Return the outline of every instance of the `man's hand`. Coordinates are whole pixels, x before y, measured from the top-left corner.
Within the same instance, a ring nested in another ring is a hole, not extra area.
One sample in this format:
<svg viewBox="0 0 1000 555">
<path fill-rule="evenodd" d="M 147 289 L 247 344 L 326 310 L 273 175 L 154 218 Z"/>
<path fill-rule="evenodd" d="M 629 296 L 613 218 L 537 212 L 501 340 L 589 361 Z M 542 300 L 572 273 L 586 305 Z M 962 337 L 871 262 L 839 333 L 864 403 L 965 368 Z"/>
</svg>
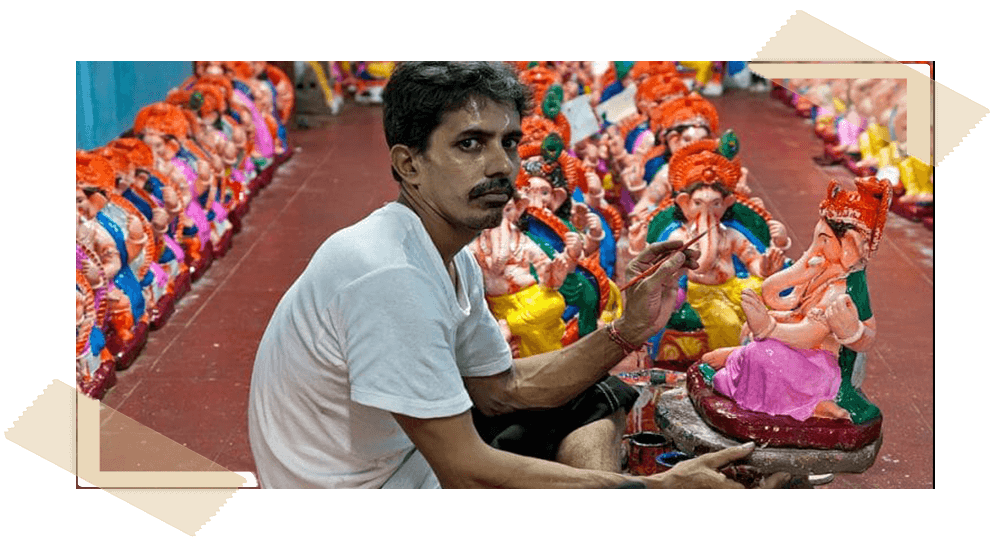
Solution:
<svg viewBox="0 0 1000 555">
<path fill-rule="evenodd" d="M 618 327 L 625 339 L 636 344 L 641 344 L 656 332 L 664 327 L 675 307 L 679 277 L 685 268 L 694 269 L 698 267 L 697 260 L 699 253 L 696 249 L 679 250 L 683 243 L 678 240 L 655 243 L 645 248 L 629 265 L 625 277 L 630 280 L 657 264 L 660 260 L 667 259 L 651 275 L 641 280 L 629 290 L 622 319 Z"/>
<path fill-rule="evenodd" d="M 706 454 L 696 458 L 681 462 L 668 471 L 648 477 L 646 484 L 652 487 L 682 489 L 744 489 L 743 485 L 724 476 L 719 469 L 730 463 L 749 456 L 755 448 L 753 441 L 745 444 Z M 760 485 L 760 489 L 773 489 L 786 483 L 790 477 L 787 473 L 779 472 L 764 479 Z"/>
</svg>

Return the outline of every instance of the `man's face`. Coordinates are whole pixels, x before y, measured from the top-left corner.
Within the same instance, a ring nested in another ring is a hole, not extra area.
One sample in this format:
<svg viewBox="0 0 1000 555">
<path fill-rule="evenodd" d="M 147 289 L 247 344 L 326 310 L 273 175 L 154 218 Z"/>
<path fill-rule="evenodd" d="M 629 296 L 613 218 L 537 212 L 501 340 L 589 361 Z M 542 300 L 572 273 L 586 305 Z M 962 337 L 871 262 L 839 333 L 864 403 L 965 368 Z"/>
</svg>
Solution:
<svg viewBox="0 0 1000 555">
<path fill-rule="evenodd" d="M 417 192 L 434 212 L 456 229 L 477 231 L 498 226 L 502 220 L 504 207 L 514 194 L 514 181 L 520 162 L 517 147 L 522 135 L 519 114 L 512 105 L 503 105 L 487 99 L 473 97 L 464 107 L 445 114 L 440 125 L 431 133 L 426 150 L 416 156 L 420 170 L 417 180 Z"/>
</svg>

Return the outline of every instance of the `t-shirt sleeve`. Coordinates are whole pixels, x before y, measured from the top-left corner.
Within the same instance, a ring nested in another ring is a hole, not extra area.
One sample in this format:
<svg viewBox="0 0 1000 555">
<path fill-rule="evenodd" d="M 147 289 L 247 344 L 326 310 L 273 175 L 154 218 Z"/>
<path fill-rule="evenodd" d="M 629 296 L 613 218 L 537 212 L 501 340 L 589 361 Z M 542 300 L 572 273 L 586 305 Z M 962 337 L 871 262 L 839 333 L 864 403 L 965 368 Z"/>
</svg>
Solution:
<svg viewBox="0 0 1000 555">
<path fill-rule="evenodd" d="M 509 347 L 502 334 L 495 318 L 490 311 L 484 295 L 483 277 L 481 269 L 472 257 L 470 252 L 468 258 L 464 261 L 468 274 L 468 295 L 470 308 L 469 315 L 459 327 L 456 340 L 456 356 L 462 376 L 477 377 L 494 375 L 511 368 L 513 361 Z"/>
<path fill-rule="evenodd" d="M 342 346 L 349 372 L 351 400 L 360 404 L 419 418 L 431 418 L 457 415 L 469 409 L 473 405 L 464 387 L 451 344 L 452 328 L 442 293 L 427 275 L 412 267 L 399 267 L 378 270 L 354 281 L 338 293 L 332 318 L 341 332 Z"/>
</svg>

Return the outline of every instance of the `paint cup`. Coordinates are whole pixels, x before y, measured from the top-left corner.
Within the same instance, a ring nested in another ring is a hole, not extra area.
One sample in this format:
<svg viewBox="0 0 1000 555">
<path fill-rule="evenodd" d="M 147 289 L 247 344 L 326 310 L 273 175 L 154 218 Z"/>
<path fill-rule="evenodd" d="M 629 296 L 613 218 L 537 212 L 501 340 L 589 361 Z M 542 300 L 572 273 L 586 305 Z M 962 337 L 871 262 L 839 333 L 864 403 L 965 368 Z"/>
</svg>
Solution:
<svg viewBox="0 0 1000 555">
<path fill-rule="evenodd" d="M 670 449 L 670 443 L 666 437 L 659 433 L 647 432 L 641 432 L 630 436 L 628 446 L 628 470 L 632 475 L 646 476 L 658 473 L 656 458 Z"/>
<path fill-rule="evenodd" d="M 670 451 L 661 454 L 656 458 L 657 470 L 659 472 L 667 471 L 673 468 L 677 464 L 683 461 L 693 458 L 689 455 L 680 451 Z"/>
</svg>

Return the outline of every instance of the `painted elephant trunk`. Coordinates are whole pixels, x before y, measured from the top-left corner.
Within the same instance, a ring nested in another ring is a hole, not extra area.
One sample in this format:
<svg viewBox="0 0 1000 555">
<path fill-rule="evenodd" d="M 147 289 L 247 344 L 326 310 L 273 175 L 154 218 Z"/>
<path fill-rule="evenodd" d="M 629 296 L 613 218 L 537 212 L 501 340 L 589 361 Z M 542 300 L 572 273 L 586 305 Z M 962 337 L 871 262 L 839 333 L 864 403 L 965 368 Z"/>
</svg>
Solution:
<svg viewBox="0 0 1000 555">
<path fill-rule="evenodd" d="M 705 268 L 711 267 L 717 255 L 720 238 L 720 231 L 717 225 L 718 221 L 708 212 L 706 211 L 699 214 L 692 236 L 696 236 L 708 229 L 708 233 L 699 239 L 697 244 L 698 248 L 701 252 L 698 262 L 700 267 Z"/>
<path fill-rule="evenodd" d="M 762 285 L 762 298 L 769 307 L 776 310 L 793 310 L 798 304 L 802 294 L 802 288 L 823 271 L 823 264 L 810 266 L 809 262 L 815 255 L 815 250 L 810 248 L 791 266 L 766 278 Z M 794 289 L 789 294 L 783 297 L 779 294 L 790 287 Z"/>
</svg>

